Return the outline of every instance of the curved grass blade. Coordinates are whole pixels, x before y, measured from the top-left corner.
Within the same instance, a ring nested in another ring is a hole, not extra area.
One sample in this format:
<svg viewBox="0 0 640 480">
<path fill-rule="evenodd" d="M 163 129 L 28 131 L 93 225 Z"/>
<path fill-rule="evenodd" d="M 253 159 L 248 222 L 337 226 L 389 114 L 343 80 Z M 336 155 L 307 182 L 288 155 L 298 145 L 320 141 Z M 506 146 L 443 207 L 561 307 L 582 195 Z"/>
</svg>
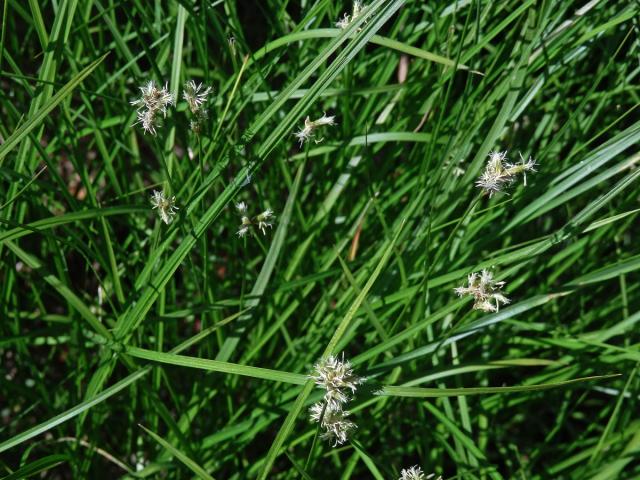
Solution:
<svg viewBox="0 0 640 480">
<path fill-rule="evenodd" d="M 342 29 L 332 28 L 306 30 L 286 35 L 268 43 L 251 57 L 251 63 L 260 59 L 270 52 L 295 42 L 312 39 L 323 38 L 334 38 L 338 36 L 342 33 Z M 401 42 L 385 37 L 379 35 L 375 35 L 370 38 L 370 43 L 388 48 L 412 56 L 444 65 L 448 67 L 455 67 L 456 63 L 450 59 L 413 46 L 407 45 Z M 470 68 L 463 64 L 457 64 L 457 68 L 463 70 L 467 70 Z"/>
<path fill-rule="evenodd" d="M 199 478 L 207 480 L 213 480 L 213 477 L 208 474 L 205 470 L 190 458 L 154 432 L 139 424 L 139 426 L 164 448 L 168 450 L 172 454 L 186 466 L 196 474 Z"/>
<path fill-rule="evenodd" d="M 251 377 L 279 382 L 289 383 L 297 385 L 304 385 L 308 379 L 308 376 L 289 372 L 237 364 L 215 360 L 199 358 L 149 350 L 136 347 L 126 346 L 124 352 L 133 357 L 171 365 L 180 366 L 218 372 Z"/>
<path fill-rule="evenodd" d="M 50 469 L 60 464 L 69 460 L 69 456 L 64 454 L 54 454 L 39 459 L 21 467 L 9 475 L 1 479 L 4 480 L 19 480 L 27 478 Z"/>
<path fill-rule="evenodd" d="M 133 213 L 148 212 L 148 207 L 128 206 L 122 206 L 118 207 L 112 207 L 96 209 L 91 209 L 78 212 L 73 212 L 47 218 L 26 224 L 0 233 L 0 243 L 2 243 L 53 228 L 80 220 L 99 218 L 117 215 L 125 215 Z M 1 223 L 6 221 L 0 219 Z"/>
<path fill-rule="evenodd" d="M 0 147 L 0 166 L 8 153 L 19 144 L 22 139 L 26 136 L 43 121 L 52 110 L 61 102 L 88 76 L 92 73 L 95 69 L 106 57 L 108 53 L 89 64 L 80 72 L 59 91 L 44 104 L 33 116 L 29 118 L 17 129 L 14 132 Z"/>
<path fill-rule="evenodd" d="M 611 374 L 607 375 L 592 376 L 573 379 L 565 381 L 533 385 L 502 387 L 481 387 L 459 388 L 448 388 L 444 389 L 438 388 L 387 386 L 383 387 L 375 394 L 381 396 L 423 398 L 430 398 L 460 396 L 511 393 L 534 391 L 538 391 L 568 386 L 584 382 L 596 381 L 619 377 L 621 374 Z"/>
</svg>

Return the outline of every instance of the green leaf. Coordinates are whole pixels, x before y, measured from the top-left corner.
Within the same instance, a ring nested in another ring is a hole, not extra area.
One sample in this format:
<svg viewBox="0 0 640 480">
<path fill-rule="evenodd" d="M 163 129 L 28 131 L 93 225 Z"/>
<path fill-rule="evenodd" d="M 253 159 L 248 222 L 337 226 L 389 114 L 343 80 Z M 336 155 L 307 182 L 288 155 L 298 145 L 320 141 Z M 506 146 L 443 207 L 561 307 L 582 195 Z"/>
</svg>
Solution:
<svg viewBox="0 0 640 480">
<path fill-rule="evenodd" d="M 172 454 L 199 477 L 199 478 L 207 480 L 213 480 L 213 477 L 208 474 L 204 469 L 182 452 L 158 435 L 145 427 L 139 424 L 139 426 L 164 448 Z"/>
<path fill-rule="evenodd" d="M 0 166 L 8 153 L 19 144 L 22 139 L 26 136 L 44 120 L 54 108 L 68 96 L 86 77 L 90 75 L 101 62 L 105 59 L 108 54 L 106 54 L 91 63 L 80 72 L 41 107 L 34 115 L 30 117 L 17 129 L 13 133 L 0 147 Z"/>
<path fill-rule="evenodd" d="M 262 58 L 270 52 L 288 45 L 295 42 L 306 40 L 321 38 L 333 38 L 337 37 L 342 33 L 342 29 L 332 28 L 326 28 L 322 29 L 311 29 L 286 35 L 270 42 L 253 54 L 251 58 L 252 63 Z M 373 35 L 370 40 L 370 43 L 384 47 L 419 58 L 452 67 L 456 66 L 455 62 L 450 59 L 406 44 L 395 40 L 378 35 Z M 456 68 L 468 71 L 469 67 L 463 64 L 458 64 Z"/>
<path fill-rule="evenodd" d="M 171 365 L 180 366 L 237 375 L 246 376 L 279 382 L 289 383 L 297 385 L 304 385 L 308 379 L 308 376 L 299 374 L 276 370 L 243 365 L 215 360 L 198 358 L 148 350 L 136 347 L 126 346 L 125 353 L 133 357 L 139 358 Z"/>
<path fill-rule="evenodd" d="M 542 384 L 504 387 L 480 387 L 458 388 L 432 388 L 418 387 L 384 386 L 375 394 L 380 396 L 401 397 L 424 398 L 446 397 L 491 394 L 496 394 L 511 393 L 546 390 L 556 388 L 564 387 L 584 382 L 596 381 L 614 378 L 620 376 L 619 374 L 603 375 L 578 378 L 565 381 Z"/>
<path fill-rule="evenodd" d="M 48 470 L 56 466 L 69 460 L 69 456 L 65 454 L 55 454 L 40 458 L 21 467 L 17 470 L 7 476 L 1 478 L 4 480 L 18 480 L 30 477 L 37 474 Z"/>
</svg>

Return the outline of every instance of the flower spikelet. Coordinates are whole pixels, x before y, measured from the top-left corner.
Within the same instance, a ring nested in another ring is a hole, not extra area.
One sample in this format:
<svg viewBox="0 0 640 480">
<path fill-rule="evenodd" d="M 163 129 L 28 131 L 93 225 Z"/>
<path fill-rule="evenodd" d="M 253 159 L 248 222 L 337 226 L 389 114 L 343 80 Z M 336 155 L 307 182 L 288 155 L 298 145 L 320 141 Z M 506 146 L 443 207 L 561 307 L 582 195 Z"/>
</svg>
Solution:
<svg viewBox="0 0 640 480">
<path fill-rule="evenodd" d="M 175 103 L 174 97 L 168 90 L 167 84 L 163 87 L 158 87 L 153 80 L 140 87 L 141 97 L 129 103 L 137 108 L 137 120 L 136 124 L 141 124 L 146 134 L 148 132 L 155 136 L 156 128 L 160 126 L 160 115 L 165 118 L 169 107 Z"/>
<path fill-rule="evenodd" d="M 491 272 L 485 269 L 478 274 L 474 272 L 468 275 L 468 285 L 460 287 L 454 289 L 458 296 L 470 295 L 474 297 L 474 302 L 473 309 L 480 310 L 486 312 L 495 312 L 499 310 L 500 304 L 507 304 L 511 302 L 501 291 L 506 282 L 502 281 L 495 281 Z"/>
<path fill-rule="evenodd" d="M 517 175 L 523 173 L 524 184 L 526 187 L 526 172 L 535 172 L 536 162 L 530 157 L 526 162 L 520 153 L 521 163 L 513 164 L 506 161 L 507 150 L 503 152 L 497 151 L 492 151 L 489 155 L 489 160 L 481 176 L 476 183 L 477 187 L 482 188 L 491 198 L 495 193 L 503 191 L 505 187 L 511 184 L 515 181 Z"/>
<path fill-rule="evenodd" d="M 208 118 L 208 114 L 207 110 L 204 106 L 212 89 L 211 87 L 204 88 L 202 83 L 197 84 L 194 80 L 190 80 L 185 83 L 183 91 L 183 98 L 187 103 L 191 112 L 194 117 L 190 122 L 190 128 L 197 136 L 201 133 L 203 125 Z"/>
<path fill-rule="evenodd" d="M 343 17 L 335 24 L 337 28 L 343 29 L 347 28 L 350 24 L 350 23 L 354 21 L 359 17 L 366 6 L 362 2 L 361 0 L 354 0 L 352 7 L 352 11 L 351 15 L 345 13 Z"/>
<path fill-rule="evenodd" d="M 166 224 L 171 224 L 178 208 L 175 205 L 175 196 L 169 197 L 165 196 L 164 191 L 160 191 L 154 190 L 151 197 L 152 209 L 158 209 L 158 213 L 162 221 Z"/>
<path fill-rule="evenodd" d="M 350 22 L 350 17 L 349 15 L 345 13 L 343 17 L 336 22 L 335 25 L 338 28 L 343 29 L 347 28 Z"/>
<path fill-rule="evenodd" d="M 353 373 L 352 367 L 349 361 L 340 360 L 336 357 L 330 356 L 327 358 L 319 361 L 315 366 L 315 374 L 311 376 L 317 385 L 326 390 L 324 399 L 330 409 L 335 410 L 348 401 L 347 390 L 354 394 L 359 384 L 364 383 L 364 379 L 357 376 Z"/>
<path fill-rule="evenodd" d="M 183 99 L 187 102 L 192 113 L 197 114 L 200 110 L 203 104 L 206 103 L 207 98 L 213 88 L 207 86 L 203 91 L 203 83 L 198 84 L 193 80 L 185 82 L 183 93 Z"/>
<path fill-rule="evenodd" d="M 346 418 L 351 415 L 349 411 L 343 410 L 339 407 L 333 408 L 323 402 L 319 402 L 310 407 L 310 419 L 314 422 L 320 422 L 321 427 L 325 430 L 320 437 L 333 442 L 333 446 L 342 445 L 347 441 L 349 433 L 357 427 L 355 423 Z"/>
<path fill-rule="evenodd" d="M 423 471 L 419 466 L 415 465 L 407 469 L 402 469 L 401 474 L 400 480 L 427 480 L 432 479 L 436 476 L 433 474 L 425 475 Z M 437 477 L 439 478 L 435 480 L 442 480 L 442 477 Z"/>
<path fill-rule="evenodd" d="M 263 212 L 256 216 L 255 220 L 257 221 L 257 227 L 262 231 L 263 235 L 266 235 L 266 231 L 265 231 L 267 227 L 272 228 L 273 224 L 272 220 L 274 216 L 272 210 L 269 208 Z"/>
<path fill-rule="evenodd" d="M 420 467 L 416 465 L 411 467 L 407 469 L 402 469 L 401 474 L 400 480 L 426 480 L 426 476 Z"/>
<path fill-rule="evenodd" d="M 241 217 L 241 224 L 237 232 L 238 237 L 242 238 L 247 235 L 252 227 L 260 230 L 266 236 L 266 228 L 272 228 L 273 224 L 273 219 L 275 218 L 273 210 L 269 208 L 252 218 L 248 215 L 248 205 L 244 202 L 238 202 L 235 206 Z"/>
<path fill-rule="evenodd" d="M 336 125 L 335 116 L 328 116 L 323 112 L 323 116 L 317 119 L 318 120 L 311 121 L 309 116 L 307 116 L 304 123 L 304 127 L 299 131 L 294 133 L 299 142 L 301 147 L 305 142 L 311 138 L 314 138 L 315 143 L 320 143 L 324 139 L 315 140 L 314 132 L 318 127 L 325 126 L 331 126 Z"/>
</svg>

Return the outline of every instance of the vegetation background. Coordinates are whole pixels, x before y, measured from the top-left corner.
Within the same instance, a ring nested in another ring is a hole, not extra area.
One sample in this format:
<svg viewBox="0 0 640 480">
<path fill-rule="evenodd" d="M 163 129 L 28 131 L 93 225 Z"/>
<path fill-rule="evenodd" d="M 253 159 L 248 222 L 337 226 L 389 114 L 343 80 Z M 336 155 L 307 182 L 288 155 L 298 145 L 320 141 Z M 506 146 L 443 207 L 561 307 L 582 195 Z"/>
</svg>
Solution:
<svg viewBox="0 0 640 480">
<path fill-rule="evenodd" d="M 416 464 L 447 479 L 640 479 L 639 359 L 637 325 L 640 319 L 639 182 L 639 5 L 637 1 L 374 0 L 343 30 L 334 25 L 353 5 L 343 1 L 88 0 L 4 0 L 0 44 L 0 478 L 28 478 L 396 479 L 402 469 Z M 349 405 L 357 429 L 346 444 L 332 448 L 309 420 L 308 407 L 323 395 L 306 377 L 320 358 L 332 352 L 351 360 L 356 373 L 368 378 Z M 491 198 L 475 186 L 491 150 L 537 159 L 538 171 Z M 479 312 L 452 290 L 484 267 L 503 282 L 511 304 L 494 313 Z M 179 96 L 156 136 L 143 133 L 131 103 L 150 79 Z M 209 116 L 199 136 L 193 133 L 181 89 L 188 79 L 214 88 L 206 104 Z M 272 229 L 237 238 L 240 218 L 232 205 L 243 200 L 254 214 L 271 207 L 277 216 Z M 154 188 L 176 198 L 177 216 L 166 226 L 149 204 Z M 325 111 L 337 119 L 300 148 L 293 134 Z"/>
</svg>

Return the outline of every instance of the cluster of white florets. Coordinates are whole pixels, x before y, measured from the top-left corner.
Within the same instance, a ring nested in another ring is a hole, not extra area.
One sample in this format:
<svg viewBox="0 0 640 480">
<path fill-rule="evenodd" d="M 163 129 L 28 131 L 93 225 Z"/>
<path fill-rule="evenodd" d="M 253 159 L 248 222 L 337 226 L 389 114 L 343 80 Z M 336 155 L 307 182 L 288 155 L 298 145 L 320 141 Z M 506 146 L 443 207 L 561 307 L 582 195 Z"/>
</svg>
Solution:
<svg viewBox="0 0 640 480">
<path fill-rule="evenodd" d="M 191 80 L 187 82 L 186 81 L 183 92 L 183 99 L 186 101 L 193 116 L 192 120 L 190 122 L 190 127 L 193 132 L 197 134 L 201 132 L 204 123 L 208 117 L 208 111 L 204 106 L 212 89 L 211 87 L 203 88 L 203 83 L 197 84 L 195 81 Z"/>
<path fill-rule="evenodd" d="M 324 430 L 322 437 L 332 441 L 334 446 L 343 444 L 347 441 L 349 432 L 358 427 L 354 423 L 346 418 L 352 414 L 344 408 L 357 389 L 358 385 L 363 383 L 366 379 L 356 376 L 353 372 L 350 362 L 330 356 L 318 362 L 314 368 L 314 373 L 311 377 L 317 385 L 325 390 L 324 400 L 313 405 L 310 410 L 310 417 L 312 421 L 319 422 Z"/>
<path fill-rule="evenodd" d="M 269 208 L 252 218 L 248 214 L 248 205 L 244 202 L 238 202 L 235 206 L 241 217 L 241 224 L 237 232 L 238 237 L 242 238 L 248 234 L 252 227 L 256 228 L 266 235 L 266 228 L 272 228 L 273 224 L 273 219 L 275 218 L 273 210 Z"/>
<path fill-rule="evenodd" d="M 341 408 L 335 409 L 324 403 L 318 402 L 313 405 L 310 409 L 310 419 L 314 422 L 320 422 L 321 426 L 324 430 L 321 437 L 333 442 L 333 446 L 341 445 L 347 441 L 349 433 L 357 427 L 355 423 L 346 418 L 352 413 Z"/>
<path fill-rule="evenodd" d="M 480 310 L 486 312 L 495 312 L 499 310 L 500 304 L 507 304 L 511 301 L 500 291 L 505 284 L 505 281 L 495 281 L 491 272 L 485 269 L 478 274 L 474 272 L 468 275 L 468 285 L 455 288 L 455 291 L 459 296 L 470 295 L 474 297 L 474 302 L 473 309 Z"/>
<path fill-rule="evenodd" d="M 144 132 L 156 135 L 156 129 L 160 127 L 164 118 L 166 118 L 169 107 L 174 106 L 176 101 L 175 96 L 169 91 L 166 82 L 164 87 L 159 87 L 152 79 L 140 88 L 141 94 L 140 98 L 129 102 L 137 108 L 137 120 L 135 124 L 141 124 Z M 198 133 L 204 120 L 207 118 L 207 111 L 203 106 L 206 102 L 207 98 L 211 91 L 211 87 L 203 88 L 203 84 L 197 84 L 192 80 L 185 84 L 183 93 L 183 97 L 187 102 L 194 118 L 191 123 L 191 128 Z"/>
<path fill-rule="evenodd" d="M 141 97 L 131 102 L 137 109 L 137 120 L 136 124 L 141 124 L 145 133 L 156 134 L 156 130 L 161 124 L 162 119 L 166 117 L 168 108 L 175 104 L 175 98 L 168 90 L 168 86 L 161 87 L 157 86 L 153 80 L 140 87 Z"/>
<path fill-rule="evenodd" d="M 429 480 L 434 478 L 436 474 L 425 475 L 423 471 L 419 466 L 415 465 L 407 469 L 402 469 L 401 474 L 399 480 Z M 434 480 L 442 480 L 441 476 Z"/>
<path fill-rule="evenodd" d="M 521 163 L 512 164 L 506 161 L 507 151 L 492 151 L 489 155 L 489 159 L 481 176 L 475 184 L 491 197 L 496 193 L 504 191 L 504 188 L 508 186 L 514 182 L 518 174 L 523 174 L 523 182 L 526 187 L 526 172 L 535 172 L 536 162 L 530 157 L 526 161 L 520 153 Z"/>
<path fill-rule="evenodd" d="M 161 220 L 166 224 L 171 224 L 178 208 L 175 205 L 175 196 L 169 197 L 165 195 L 164 191 L 160 191 L 154 190 L 151 197 L 152 209 L 157 209 Z"/>
<path fill-rule="evenodd" d="M 314 138 L 315 143 L 320 143 L 323 139 L 316 139 L 314 132 L 318 127 L 325 126 L 331 126 L 336 125 L 335 116 L 327 116 L 326 114 L 322 114 L 324 115 L 316 120 L 311 121 L 309 116 L 307 116 L 304 123 L 304 127 L 299 131 L 294 133 L 299 142 L 301 147 L 307 141 L 312 138 Z"/>
<path fill-rule="evenodd" d="M 365 7 L 361 0 L 355 0 L 353 3 L 351 15 L 345 13 L 342 18 L 338 20 L 335 25 L 340 29 L 344 29 L 348 27 L 350 23 L 360 16 Z"/>
</svg>

